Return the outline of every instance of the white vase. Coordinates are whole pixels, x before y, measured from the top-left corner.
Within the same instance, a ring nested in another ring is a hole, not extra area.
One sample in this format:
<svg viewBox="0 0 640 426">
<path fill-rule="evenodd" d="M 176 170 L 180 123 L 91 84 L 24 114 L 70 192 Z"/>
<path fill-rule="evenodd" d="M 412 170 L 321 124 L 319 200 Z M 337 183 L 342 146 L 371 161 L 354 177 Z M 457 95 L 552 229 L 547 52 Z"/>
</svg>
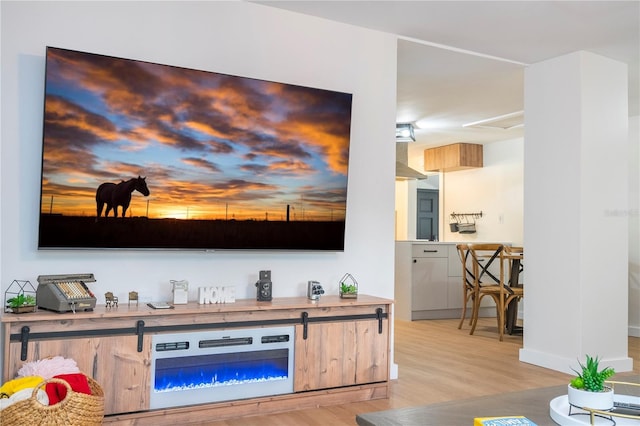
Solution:
<svg viewBox="0 0 640 426">
<path fill-rule="evenodd" d="M 612 388 L 606 387 L 604 391 L 600 392 L 594 392 L 581 389 L 576 389 L 569 385 L 568 386 L 568 402 L 572 405 L 583 408 L 589 408 L 601 410 L 609 410 L 613 408 L 613 400 L 614 392 Z"/>
</svg>

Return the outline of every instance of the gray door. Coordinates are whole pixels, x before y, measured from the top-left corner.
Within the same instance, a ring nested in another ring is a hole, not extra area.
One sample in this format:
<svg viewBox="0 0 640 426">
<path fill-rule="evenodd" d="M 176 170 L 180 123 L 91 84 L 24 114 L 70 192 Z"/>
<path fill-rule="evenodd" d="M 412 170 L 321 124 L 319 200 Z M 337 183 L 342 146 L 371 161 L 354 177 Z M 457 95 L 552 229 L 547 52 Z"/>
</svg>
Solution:
<svg viewBox="0 0 640 426">
<path fill-rule="evenodd" d="M 417 239 L 438 240 L 439 206 L 439 193 L 437 190 L 417 189 Z"/>
</svg>

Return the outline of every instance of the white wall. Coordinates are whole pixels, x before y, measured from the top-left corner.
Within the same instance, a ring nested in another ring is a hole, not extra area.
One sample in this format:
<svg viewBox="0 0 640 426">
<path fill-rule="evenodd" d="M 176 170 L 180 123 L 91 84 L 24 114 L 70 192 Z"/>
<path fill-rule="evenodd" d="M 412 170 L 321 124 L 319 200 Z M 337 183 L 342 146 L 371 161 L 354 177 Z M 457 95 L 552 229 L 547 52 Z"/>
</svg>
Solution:
<svg viewBox="0 0 640 426">
<path fill-rule="evenodd" d="M 640 213 L 640 116 L 635 116 L 629 118 L 629 211 L 622 214 L 628 213 L 629 222 L 629 336 L 640 337 Z"/>
<path fill-rule="evenodd" d="M 396 221 L 398 228 L 396 234 L 399 240 L 415 239 L 416 195 L 416 187 L 427 187 L 427 182 L 439 180 L 440 198 L 440 241 L 452 242 L 497 241 L 509 242 L 515 245 L 523 245 L 523 138 L 495 142 L 484 145 L 483 154 L 484 166 L 481 168 L 440 173 L 438 179 L 430 178 L 420 184 L 415 181 L 396 181 Z M 451 212 L 460 213 L 469 213 L 482 212 L 482 217 L 476 220 L 477 230 L 475 234 L 452 233 L 448 227 Z M 421 171 L 423 166 L 417 167 L 410 160 L 410 165 Z"/>
<path fill-rule="evenodd" d="M 415 204 L 416 191 L 415 184 L 411 185 L 413 181 L 407 180 L 396 180 L 395 187 L 395 239 L 401 241 L 413 239 L 415 238 L 415 221 L 410 220 L 410 207 L 411 203 Z M 413 237 L 410 237 L 410 226 L 413 230 Z"/>
<path fill-rule="evenodd" d="M 521 246 L 523 242 L 523 138 L 491 143 L 483 145 L 483 160 L 484 164 L 482 168 L 443 173 L 441 180 L 443 191 L 442 203 L 444 225 L 444 241 L 459 242 L 475 242 L 498 241 L 507 242 Z M 476 220 L 476 234 L 451 233 L 448 224 L 449 216 L 452 212 L 459 213 L 471 213 L 482 212 L 482 217 Z"/>
<path fill-rule="evenodd" d="M 35 284 L 38 275 L 94 272 L 97 282 L 91 286 L 102 304 L 105 291 L 112 291 L 124 301 L 129 290 L 139 290 L 142 299 L 165 300 L 170 298 L 169 279 L 187 279 L 190 283 L 190 297 L 195 301 L 198 286 L 236 284 L 238 298 L 255 298 L 255 284 L 260 269 L 271 269 L 275 297 L 306 296 L 306 281 L 320 280 L 328 294 L 337 294 L 337 280 L 348 271 L 358 279 L 362 293 L 393 298 L 394 226 L 394 142 L 395 114 L 396 40 L 394 36 L 244 2 L 1 2 L 2 71 L 1 134 L 0 282 L 3 294 L 13 279 L 28 280 Z M 45 49 L 47 45 L 91 52 L 353 93 L 353 107 L 345 251 L 340 253 L 188 252 L 39 251 L 36 247 L 39 205 L 41 138 Z"/>
</svg>

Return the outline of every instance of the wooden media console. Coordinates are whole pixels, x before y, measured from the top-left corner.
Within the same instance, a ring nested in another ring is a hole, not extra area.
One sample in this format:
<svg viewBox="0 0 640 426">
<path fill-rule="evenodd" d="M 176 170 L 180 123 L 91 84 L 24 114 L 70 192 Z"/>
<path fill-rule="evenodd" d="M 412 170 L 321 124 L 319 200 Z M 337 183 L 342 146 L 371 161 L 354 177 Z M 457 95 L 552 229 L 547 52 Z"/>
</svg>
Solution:
<svg viewBox="0 0 640 426">
<path fill-rule="evenodd" d="M 211 420 L 271 413 L 313 407 L 389 397 L 390 323 L 392 300 L 359 294 L 358 299 L 342 299 L 337 296 L 324 296 L 316 302 L 302 297 L 275 299 L 267 303 L 246 299 L 227 304 L 196 304 L 176 305 L 174 309 L 152 309 L 145 305 L 109 307 L 97 306 L 94 311 L 61 314 L 42 310 L 28 314 L 5 314 L 2 318 L 2 336 L 4 340 L 3 380 L 13 379 L 23 363 L 58 355 L 75 360 L 82 371 L 96 380 L 103 388 L 105 395 L 105 424 L 137 425 L 144 424 L 160 425 L 198 423 Z M 293 348 L 293 391 L 289 393 L 159 409 L 150 409 L 150 395 L 152 391 L 152 340 L 155 335 L 274 327 L 291 326 L 295 329 Z"/>
</svg>

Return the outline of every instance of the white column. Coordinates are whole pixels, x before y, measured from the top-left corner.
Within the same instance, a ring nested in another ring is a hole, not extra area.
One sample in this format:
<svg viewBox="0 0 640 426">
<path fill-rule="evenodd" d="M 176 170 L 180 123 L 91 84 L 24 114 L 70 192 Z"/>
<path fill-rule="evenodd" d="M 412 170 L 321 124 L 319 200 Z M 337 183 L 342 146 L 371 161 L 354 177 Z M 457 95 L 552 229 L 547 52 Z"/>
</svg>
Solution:
<svg viewBox="0 0 640 426">
<path fill-rule="evenodd" d="M 525 255 L 524 343 L 520 353 L 521 361 L 569 373 L 586 354 L 600 357 L 604 365 L 613 367 L 619 372 L 632 370 L 633 362 L 628 356 L 628 219 L 622 213 L 628 211 L 628 130 L 627 65 L 595 54 L 580 51 L 532 65 L 525 70 L 524 236 Z"/>
</svg>

